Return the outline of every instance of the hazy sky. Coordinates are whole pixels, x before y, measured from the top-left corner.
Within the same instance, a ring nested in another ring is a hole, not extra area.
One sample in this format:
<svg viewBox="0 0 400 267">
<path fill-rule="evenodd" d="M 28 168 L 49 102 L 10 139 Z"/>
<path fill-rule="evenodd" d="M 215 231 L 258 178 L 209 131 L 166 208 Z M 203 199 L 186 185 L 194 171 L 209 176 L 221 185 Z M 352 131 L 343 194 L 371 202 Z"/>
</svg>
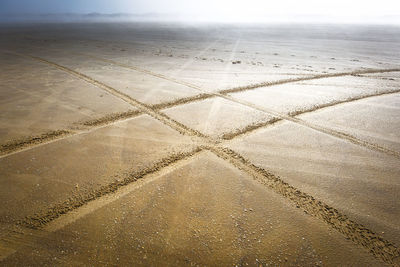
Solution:
<svg viewBox="0 0 400 267">
<path fill-rule="evenodd" d="M 283 0 L 170 0 L 69 0 L 0 0 L 0 13 L 89 13 L 93 12 L 104 13 L 161 13 L 166 14 L 170 13 L 186 17 L 194 16 L 205 19 L 218 20 L 248 20 L 270 16 L 287 17 L 295 15 L 309 15 L 343 17 L 352 18 L 356 19 L 362 17 L 375 16 L 373 17 L 400 15 L 400 0 Z"/>
</svg>

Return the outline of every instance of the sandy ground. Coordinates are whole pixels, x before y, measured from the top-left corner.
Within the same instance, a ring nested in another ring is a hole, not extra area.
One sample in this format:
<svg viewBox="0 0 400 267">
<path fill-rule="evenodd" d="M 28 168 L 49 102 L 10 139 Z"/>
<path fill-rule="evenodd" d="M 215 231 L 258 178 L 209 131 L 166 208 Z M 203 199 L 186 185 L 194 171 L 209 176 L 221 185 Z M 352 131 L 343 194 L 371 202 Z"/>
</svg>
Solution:
<svg viewBox="0 0 400 267">
<path fill-rule="evenodd" d="M 400 237 L 400 99 L 400 29 L 388 26 L 264 25 L 235 25 L 81 24 L 0 25 L 0 202 L 0 265 L 9 266 L 116 266 L 212 265 L 233 266 L 398 266 Z"/>
<path fill-rule="evenodd" d="M 305 120 L 327 126 L 340 131 L 346 131 L 364 140 L 384 146 L 400 152 L 400 143 L 399 145 L 400 135 L 398 129 L 400 129 L 400 94 L 391 94 L 362 100 L 351 103 L 345 104 L 329 109 L 322 110 L 318 112 L 302 115 Z M 340 118 L 335 118 L 335 116 Z"/>
</svg>

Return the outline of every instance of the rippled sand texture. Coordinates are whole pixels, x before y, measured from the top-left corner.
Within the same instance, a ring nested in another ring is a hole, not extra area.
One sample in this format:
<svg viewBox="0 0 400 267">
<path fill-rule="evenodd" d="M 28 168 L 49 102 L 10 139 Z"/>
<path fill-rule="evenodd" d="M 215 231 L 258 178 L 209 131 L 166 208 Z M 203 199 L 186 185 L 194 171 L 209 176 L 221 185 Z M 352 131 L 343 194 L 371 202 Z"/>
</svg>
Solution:
<svg viewBox="0 0 400 267">
<path fill-rule="evenodd" d="M 245 266 L 400 266 L 400 29 L 387 26 L 255 25 L 170 25 L 134 23 L 92 24 L 0 25 L 0 237 L 0 265 L 9 266 L 179 266 L 184 265 Z"/>
</svg>

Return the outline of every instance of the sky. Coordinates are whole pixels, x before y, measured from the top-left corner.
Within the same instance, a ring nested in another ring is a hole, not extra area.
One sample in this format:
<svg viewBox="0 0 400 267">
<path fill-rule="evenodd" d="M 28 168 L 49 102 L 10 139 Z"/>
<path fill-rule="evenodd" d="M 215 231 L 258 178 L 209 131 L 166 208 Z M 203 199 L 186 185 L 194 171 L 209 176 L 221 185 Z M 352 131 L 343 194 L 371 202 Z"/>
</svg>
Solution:
<svg viewBox="0 0 400 267">
<path fill-rule="evenodd" d="M 247 21 L 274 18 L 308 17 L 313 16 L 321 18 L 339 18 L 351 20 L 359 20 L 371 18 L 391 19 L 395 16 L 400 16 L 400 0 L 279 0 L 167 0 L 54 0 L 0 0 L 0 14 L 14 14 L 23 13 L 36 14 L 59 13 L 129 13 L 142 14 L 149 13 L 172 14 L 182 18 L 189 18 L 202 20 L 229 21 Z"/>
</svg>

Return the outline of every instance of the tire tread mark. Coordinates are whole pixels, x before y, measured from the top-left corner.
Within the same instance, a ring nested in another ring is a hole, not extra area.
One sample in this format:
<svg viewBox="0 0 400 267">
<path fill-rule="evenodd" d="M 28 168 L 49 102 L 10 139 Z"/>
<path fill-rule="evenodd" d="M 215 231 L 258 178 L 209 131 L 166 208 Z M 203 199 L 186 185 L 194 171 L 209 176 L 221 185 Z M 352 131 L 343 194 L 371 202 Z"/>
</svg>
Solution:
<svg viewBox="0 0 400 267">
<path fill-rule="evenodd" d="M 202 151 L 203 147 L 197 147 L 188 152 L 175 153 L 163 158 L 152 165 L 130 173 L 123 178 L 102 186 L 97 189 L 94 189 L 83 194 L 75 195 L 62 202 L 53 205 L 48 208 L 38 212 L 31 216 L 28 216 L 17 223 L 17 224 L 30 229 L 40 229 L 49 223 L 62 215 L 78 208 L 89 202 L 101 197 L 115 192 L 120 188 L 145 177 L 145 176 L 158 171 L 163 168 L 168 166 L 181 160 L 186 159 Z"/>
<path fill-rule="evenodd" d="M 358 70 L 347 72 L 343 72 L 324 74 L 314 75 L 306 77 L 292 78 L 285 79 L 274 81 L 270 81 L 257 83 L 244 86 L 236 87 L 219 91 L 220 94 L 227 94 L 241 92 L 251 90 L 262 87 L 266 87 L 284 84 L 297 82 L 327 78 L 355 75 L 368 74 L 378 73 L 391 72 L 399 72 L 400 68 L 392 68 L 390 69 L 374 69 Z"/>
<path fill-rule="evenodd" d="M 279 177 L 266 170 L 255 165 L 231 149 L 214 146 L 207 148 L 212 152 L 223 159 L 228 161 L 235 166 L 251 175 L 257 181 L 271 189 L 271 190 L 287 199 L 298 208 L 302 210 L 306 213 L 323 221 L 344 235 L 348 239 L 364 247 L 377 258 L 389 264 L 395 265 L 399 262 L 400 256 L 399 249 L 393 244 L 362 225 L 349 219 L 348 217 L 332 207 L 297 189 L 284 181 Z"/>
</svg>

